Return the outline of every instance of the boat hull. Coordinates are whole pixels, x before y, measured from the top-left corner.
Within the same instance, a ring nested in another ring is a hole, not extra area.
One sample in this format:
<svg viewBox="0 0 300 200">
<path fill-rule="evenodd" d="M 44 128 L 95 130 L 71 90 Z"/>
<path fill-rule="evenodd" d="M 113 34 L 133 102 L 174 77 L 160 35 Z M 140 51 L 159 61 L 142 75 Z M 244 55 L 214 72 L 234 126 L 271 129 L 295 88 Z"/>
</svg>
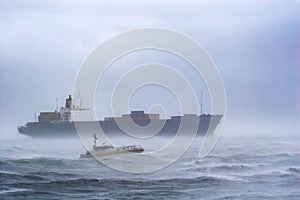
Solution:
<svg viewBox="0 0 300 200">
<path fill-rule="evenodd" d="M 107 151 L 102 151 L 96 152 L 98 151 L 93 151 L 89 153 L 83 154 L 80 155 L 80 158 L 85 158 L 100 157 L 112 155 L 116 154 L 133 153 L 141 153 L 145 150 L 142 148 L 134 148 L 130 149 L 127 149 L 129 150 L 123 149 L 115 149 Z"/>
<path fill-rule="evenodd" d="M 97 133 L 99 129 L 94 123 L 98 123 L 106 135 L 111 136 L 129 136 L 122 131 L 114 120 L 111 121 L 88 121 L 76 122 L 76 126 L 74 122 L 30 122 L 23 126 L 18 127 L 19 133 L 32 137 L 36 138 L 51 137 L 55 138 L 68 137 L 78 137 L 78 132 L 76 127 L 80 127 L 80 136 L 84 136 L 82 134 L 86 133 L 89 138 L 91 133 Z M 222 118 L 222 115 L 200 115 L 199 118 L 199 122 L 197 132 L 198 135 L 213 134 L 216 127 L 220 122 Z M 180 120 L 168 119 L 170 120 L 159 120 L 164 122 L 164 125 L 157 135 L 158 136 L 172 136 L 176 135 L 179 129 L 180 124 Z M 194 134 L 194 131 L 188 125 L 183 131 L 186 137 L 187 136 Z M 143 126 L 148 124 L 142 124 Z"/>
</svg>

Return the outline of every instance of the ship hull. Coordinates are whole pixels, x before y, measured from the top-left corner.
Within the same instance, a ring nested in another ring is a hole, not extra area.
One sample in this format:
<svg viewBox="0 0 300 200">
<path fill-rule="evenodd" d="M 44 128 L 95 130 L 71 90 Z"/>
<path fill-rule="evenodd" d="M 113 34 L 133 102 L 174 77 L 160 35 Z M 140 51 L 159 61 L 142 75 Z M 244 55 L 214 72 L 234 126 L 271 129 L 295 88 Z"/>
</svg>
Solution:
<svg viewBox="0 0 300 200">
<path fill-rule="evenodd" d="M 91 133 L 96 133 L 100 130 L 95 126 L 95 122 L 99 124 L 104 133 L 110 136 L 122 136 L 126 135 L 118 126 L 116 122 L 112 120 L 113 121 L 88 121 L 76 122 L 76 126 L 74 122 L 30 122 L 23 126 L 18 127 L 19 133 L 35 138 L 51 137 L 55 138 L 68 137 L 78 137 L 78 132 L 76 127 L 80 127 L 80 135 L 85 134 L 85 132 L 89 138 Z M 200 115 L 199 118 L 199 122 L 197 131 L 197 135 L 201 135 L 212 134 L 222 118 L 222 115 Z M 179 129 L 180 124 L 180 120 L 164 120 L 164 125 L 157 135 L 158 136 L 172 136 L 176 135 Z M 183 131 L 186 137 L 194 133 L 194 131 L 186 127 Z"/>
</svg>

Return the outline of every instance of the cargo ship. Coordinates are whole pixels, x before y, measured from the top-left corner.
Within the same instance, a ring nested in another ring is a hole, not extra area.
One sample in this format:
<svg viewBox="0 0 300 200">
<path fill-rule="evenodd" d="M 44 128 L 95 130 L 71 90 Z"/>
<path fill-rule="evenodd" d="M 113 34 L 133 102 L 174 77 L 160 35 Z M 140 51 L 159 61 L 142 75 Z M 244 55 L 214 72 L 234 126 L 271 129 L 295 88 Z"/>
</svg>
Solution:
<svg viewBox="0 0 300 200">
<path fill-rule="evenodd" d="M 99 124 L 104 133 L 110 136 L 129 136 L 119 125 L 116 121 L 132 121 L 137 125 L 141 127 L 146 127 L 152 122 L 158 122 L 164 125 L 156 135 L 157 136 L 173 136 L 177 134 L 182 121 L 197 122 L 197 135 L 203 136 L 207 134 L 213 134 L 215 129 L 222 119 L 223 115 L 219 114 L 205 114 L 201 113 L 200 115 L 192 114 L 185 114 L 182 116 L 172 116 L 167 119 L 161 119 L 159 114 L 146 113 L 142 110 L 132 111 L 128 114 L 124 114 L 120 117 L 105 117 L 104 120 L 94 120 L 92 113 L 89 109 L 81 106 L 75 106 L 72 101 L 72 96 L 70 95 L 65 101 L 65 106 L 53 112 L 41 112 L 35 122 L 29 122 L 22 126 L 18 126 L 18 130 L 21 134 L 35 138 L 51 137 L 55 138 L 68 137 L 78 137 L 78 132 L 77 127 L 80 126 L 81 132 L 84 131 L 89 136 L 99 131 L 99 129 L 95 128 L 95 123 Z M 194 133 L 194 129 L 189 128 L 193 126 L 186 126 L 183 131 L 186 136 Z M 76 120 L 74 117 L 76 114 Z"/>
</svg>

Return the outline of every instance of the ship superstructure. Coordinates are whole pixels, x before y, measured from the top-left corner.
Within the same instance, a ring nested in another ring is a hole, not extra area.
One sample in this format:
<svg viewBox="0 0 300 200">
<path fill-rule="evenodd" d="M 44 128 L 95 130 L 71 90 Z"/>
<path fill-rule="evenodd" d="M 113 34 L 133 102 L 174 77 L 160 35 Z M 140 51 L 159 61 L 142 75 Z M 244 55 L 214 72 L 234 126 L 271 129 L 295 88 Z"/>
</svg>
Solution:
<svg viewBox="0 0 300 200">
<path fill-rule="evenodd" d="M 65 101 L 65 106 L 61 107 L 59 111 L 55 110 L 54 112 L 40 112 L 39 116 L 38 117 L 38 122 L 49 122 L 54 123 L 59 122 L 57 123 L 65 122 L 69 122 L 74 121 L 73 117 L 76 113 L 76 120 L 79 121 L 89 121 L 93 120 L 93 116 L 91 112 L 88 108 L 83 108 L 81 99 L 79 99 L 81 103 L 80 104 L 79 106 L 75 106 L 75 104 L 73 104 L 73 100 L 70 94 L 69 96 Z"/>
</svg>

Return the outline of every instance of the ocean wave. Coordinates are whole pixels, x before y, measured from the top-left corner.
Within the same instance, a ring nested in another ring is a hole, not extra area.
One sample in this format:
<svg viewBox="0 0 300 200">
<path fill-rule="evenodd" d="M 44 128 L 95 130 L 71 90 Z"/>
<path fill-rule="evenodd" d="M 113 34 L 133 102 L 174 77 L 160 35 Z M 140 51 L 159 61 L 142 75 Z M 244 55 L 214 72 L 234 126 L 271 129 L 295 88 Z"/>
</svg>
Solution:
<svg viewBox="0 0 300 200">
<path fill-rule="evenodd" d="M 252 170 L 265 165 L 260 164 L 256 165 L 247 164 L 243 164 L 229 163 L 227 164 L 222 164 L 210 166 L 196 166 L 188 168 L 187 171 L 207 171 L 239 171 Z"/>
<path fill-rule="evenodd" d="M 191 163 L 187 163 L 190 164 L 194 165 L 201 164 L 215 162 L 224 162 L 226 161 L 224 157 L 215 155 L 210 155 L 208 156 L 207 156 L 203 158 L 195 160 L 194 159 Z"/>
<path fill-rule="evenodd" d="M 233 178 L 217 176 L 200 176 L 202 177 L 190 178 L 177 178 L 165 179 L 149 180 L 141 179 L 137 180 L 117 179 L 104 179 L 86 178 L 82 178 L 63 180 L 50 181 L 42 182 L 38 182 L 34 183 L 34 185 L 26 183 L 18 184 L 18 186 L 22 186 L 23 188 L 34 189 L 51 192 L 51 191 L 69 193 L 73 191 L 80 191 L 81 193 L 96 192 L 102 192 L 107 191 L 111 189 L 125 190 L 132 189 L 138 190 L 142 188 L 146 188 L 149 189 L 153 188 L 174 189 L 194 188 L 205 187 L 210 187 L 216 185 L 221 185 L 230 182 L 237 181 Z"/>
<path fill-rule="evenodd" d="M 181 184 L 207 184 L 222 183 L 228 181 L 234 181 L 239 180 L 241 179 L 236 179 L 232 177 L 226 176 L 219 176 L 215 175 L 213 176 L 202 176 L 190 178 L 177 178 L 155 179 L 130 179 L 132 180 L 124 179 L 114 179 L 116 178 L 108 179 L 86 179 L 82 178 L 78 179 L 74 179 L 63 181 L 58 181 L 52 182 L 50 183 L 57 184 L 83 184 L 87 183 L 105 185 L 125 185 L 129 186 L 140 185 L 140 186 L 145 185 L 164 185 L 164 183 L 168 184 L 168 185 L 172 184 L 176 185 Z"/>
<path fill-rule="evenodd" d="M 296 174 L 300 174 L 300 168 L 298 167 L 290 167 L 286 170 L 289 172 L 296 173 Z"/>
<path fill-rule="evenodd" d="M 70 178 L 74 177 L 75 178 L 80 176 L 78 174 L 68 173 L 50 172 L 52 171 L 41 171 L 39 172 L 35 172 L 29 173 L 29 175 L 44 176 L 42 177 L 46 176 L 49 177 L 47 176 L 52 177 L 58 177 L 62 179 L 65 178 Z"/>
<path fill-rule="evenodd" d="M 65 163 L 72 161 L 76 161 L 79 159 L 71 159 L 54 157 L 48 156 L 49 157 L 36 156 L 32 158 L 29 158 L 13 159 L 9 158 L 1 161 L 4 163 L 14 165 L 20 165 L 20 166 L 29 164 L 32 165 L 37 165 L 44 164 L 58 166 L 62 165 Z"/>
<path fill-rule="evenodd" d="M 242 174 L 241 174 L 238 176 L 246 179 L 250 179 L 257 180 L 262 179 L 266 181 L 272 181 L 277 178 L 283 178 L 287 181 L 291 178 L 298 178 L 298 174 L 293 172 L 295 169 L 292 167 L 291 167 L 287 169 L 277 169 L 269 170 L 271 169 L 266 170 L 254 171 L 248 173 Z"/>
<path fill-rule="evenodd" d="M 292 200 L 299 199 L 299 194 L 283 194 L 279 195 L 275 193 L 276 194 L 260 193 L 250 193 L 252 192 L 245 193 L 241 192 L 243 193 L 234 194 L 230 195 L 229 194 L 221 195 L 221 197 L 211 198 L 214 200 L 221 200 L 238 199 L 267 199 L 271 200 L 276 199 L 282 199 L 287 200 L 291 199 Z"/>
<path fill-rule="evenodd" d="M 269 154 L 267 153 L 260 156 L 273 157 L 295 157 L 300 156 L 300 155 L 299 153 L 285 152 L 279 152 L 275 153 L 269 153 Z"/>
<path fill-rule="evenodd" d="M 4 171 L 0 171 L 0 175 L 3 182 L 4 181 L 6 183 L 10 183 L 27 182 L 44 181 L 49 181 L 49 178 L 44 177 L 42 176 L 27 174 L 23 174 L 15 172 Z"/>
<path fill-rule="evenodd" d="M 3 195 L 9 193 L 13 193 L 22 192 L 29 191 L 29 189 L 15 188 L 6 188 L 0 191 L 0 195 Z"/>
</svg>

